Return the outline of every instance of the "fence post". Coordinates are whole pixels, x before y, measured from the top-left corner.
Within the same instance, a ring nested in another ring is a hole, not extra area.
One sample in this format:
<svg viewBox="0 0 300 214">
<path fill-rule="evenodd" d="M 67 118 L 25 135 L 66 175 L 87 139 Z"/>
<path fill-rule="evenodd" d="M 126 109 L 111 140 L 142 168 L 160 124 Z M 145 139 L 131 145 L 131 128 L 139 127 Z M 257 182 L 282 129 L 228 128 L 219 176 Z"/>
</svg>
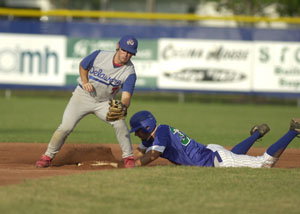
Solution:
<svg viewBox="0 0 300 214">
<path fill-rule="evenodd" d="M 184 103 L 185 101 L 185 97 L 183 92 L 179 92 L 178 95 L 178 102 L 180 103 Z"/>
<path fill-rule="evenodd" d="M 11 98 L 11 90 L 9 89 L 5 89 L 5 98 L 7 99 Z"/>
</svg>

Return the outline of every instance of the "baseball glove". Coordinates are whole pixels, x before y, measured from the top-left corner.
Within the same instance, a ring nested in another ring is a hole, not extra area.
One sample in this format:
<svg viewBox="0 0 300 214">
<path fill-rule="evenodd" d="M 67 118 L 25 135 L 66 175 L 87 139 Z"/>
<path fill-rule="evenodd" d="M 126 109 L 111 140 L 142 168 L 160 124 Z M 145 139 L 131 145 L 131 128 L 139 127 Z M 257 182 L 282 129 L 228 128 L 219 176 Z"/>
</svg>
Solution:
<svg viewBox="0 0 300 214">
<path fill-rule="evenodd" d="M 127 109 L 126 105 L 125 105 L 119 100 L 111 99 L 109 103 L 110 107 L 109 106 L 109 110 L 106 116 L 106 120 L 112 122 L 110 121 L 114 121 L 122 119 L 127 115 Z"/>
</svg>

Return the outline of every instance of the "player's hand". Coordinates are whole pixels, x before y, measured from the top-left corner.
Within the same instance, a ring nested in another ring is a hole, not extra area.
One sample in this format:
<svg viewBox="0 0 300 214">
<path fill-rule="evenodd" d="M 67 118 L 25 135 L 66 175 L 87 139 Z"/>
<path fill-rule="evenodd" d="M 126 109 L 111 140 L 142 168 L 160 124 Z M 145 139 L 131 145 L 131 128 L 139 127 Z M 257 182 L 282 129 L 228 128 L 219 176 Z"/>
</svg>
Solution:
<svg viewBox="0 0 300 214">
<path fill-rule="evenodd" d="M 89 92 L 95 91 L 94 90 L 94 88 L 91 83 L 87 82 L 88 83 L 83 83 L 82 86 L 83 89 Z"/>
</svg>

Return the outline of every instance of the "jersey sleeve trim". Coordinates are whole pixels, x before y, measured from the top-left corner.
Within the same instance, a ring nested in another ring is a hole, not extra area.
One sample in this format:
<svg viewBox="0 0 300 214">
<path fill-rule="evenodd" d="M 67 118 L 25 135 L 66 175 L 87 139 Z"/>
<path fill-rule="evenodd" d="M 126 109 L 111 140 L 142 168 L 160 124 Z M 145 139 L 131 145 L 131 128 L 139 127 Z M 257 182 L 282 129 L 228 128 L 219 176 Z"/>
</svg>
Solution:
<svg viewBox="0 0 300 214">
<path fill-rule="evenodd" d="M 165 146 L 161 146 L 155 145 L 153 146 L 152 146 L 148 148 L 147 147 L 146 153 L 149 151 L 153 150 L 163 153 L 166 147 Z"/>
<path fill-rule="evenodd" d="M 142 144 L 144 143 L 140 143 L 138 147 L 139 148 L 143 150 L 146 150 L 148 148 Z"/>
</svg>

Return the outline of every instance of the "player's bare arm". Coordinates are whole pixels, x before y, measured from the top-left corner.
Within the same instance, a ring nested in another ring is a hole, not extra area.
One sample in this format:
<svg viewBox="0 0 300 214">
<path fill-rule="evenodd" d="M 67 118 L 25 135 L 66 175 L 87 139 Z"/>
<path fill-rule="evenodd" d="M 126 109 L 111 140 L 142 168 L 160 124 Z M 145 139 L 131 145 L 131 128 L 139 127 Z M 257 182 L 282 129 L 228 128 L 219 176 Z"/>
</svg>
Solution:
<svg viewBox="0 0 300 214">
<path fill-rule="evenodd" d="M 145 153 L 146 151 L 146 149 L 136 148 L 134 151 L 134 157 L 137 159 L 141 158 Z"/>
<path fill-rule="evenodd" d="M 158 158 L 162 153 L 155 150 L 152 150 L 148 152 L 140 158 L 136 160 L 136 166 L 144 166 L 150 163 Z"/>
<path fill-rule="evenodd" d="M 129 108 L 131 101 L 131 94 L 129 92 L 125 91 L 122 92 L 121 102 L 125 105 L 126 105 L 127 108 Z"/>
<path fill-rule="evenodd" d="M 91 83 L 89 83 L 88 78 L 88 70 L 86 70 L 80 65 L 79 67 L 80 75 L 82 83 L 82 88 L 87 91 L 90 92 L 94 91 L 94 89 Z"/>
</svg>

